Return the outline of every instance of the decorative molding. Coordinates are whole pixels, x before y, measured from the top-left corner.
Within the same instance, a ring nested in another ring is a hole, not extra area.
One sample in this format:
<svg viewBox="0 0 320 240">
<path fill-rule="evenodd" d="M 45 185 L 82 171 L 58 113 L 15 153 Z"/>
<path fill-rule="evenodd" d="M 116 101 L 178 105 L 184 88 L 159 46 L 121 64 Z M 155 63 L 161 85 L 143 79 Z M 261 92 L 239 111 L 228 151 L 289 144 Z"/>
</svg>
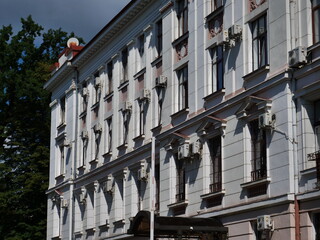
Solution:
<svg viewBox="0 0 320 240">
<path fill-rule="evenodd" d="M 56 99 L 54 99 L 49 105 L 50 108 L 52 108 L 58 104 L 58 100 Z"/>
</svg>

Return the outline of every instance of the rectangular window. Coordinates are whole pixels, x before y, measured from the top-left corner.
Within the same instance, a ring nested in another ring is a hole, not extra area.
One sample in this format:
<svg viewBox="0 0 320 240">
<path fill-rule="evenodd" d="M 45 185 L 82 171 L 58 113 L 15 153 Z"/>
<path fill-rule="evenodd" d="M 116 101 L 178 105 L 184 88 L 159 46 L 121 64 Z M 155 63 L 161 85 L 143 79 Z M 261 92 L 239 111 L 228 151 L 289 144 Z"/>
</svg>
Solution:
<svg viewBox="0 0 320 240">
<path fill-rule="evenodd" d="M 320 41 L 320 1 L 318 0 L 312 0 L 312 12 L 313 30 L 313 42 L 316 43 Z"/>
<path fill-rule="evenodd" d="M 65 122 L 65 117 L 66 105 L 66 101 L 65 97 L 64 97 L 60 99 L 60 124 L 66 123 Z"/>
<path fill-rule="evenodd" d="M 139 113 L 139 131 L 138 136 L 141 136 L 145 134 L 145 119 L 146 121 L 145 112 L 144 101 L 138 101 Z"/>
<path fill-rule="evenodd" d="M 113 92 L 113 63 L 111 62 L 110 61 L 107 65 L 107 73 L 108 79 L 107 90 L 107 94 L 111 94 L 109 93 Z"/>
<path fill-rule="evenodd" d="M 121 83 L 126 82 L 128 79 L 128 49 L 126 48 L 122 50 L 122 55 L 121 53 L 122 59 L 122 76 Z"/>
<path fill-rule="evenodd" d="M 180 202 L 185 200 L 186 199 L 185 184 L 186 184 L 185 179 L 185 170 L 184 165 L 182 160 L 178 160 L 178 153 L 175 154 L 176 168 L 176 202 Z"/>
<path fill-rule="evenodd" d="M 155 167 L 155 183 L 156 187 L 155 208 L 158 212 L 159 211 L 160 203 L 160 164 L 156 164 Z"/>
<path fill-rule="evenodd" d="M 94 159 L 97 160 L 98 160 L 100 148 L 101 135 L 101 131 L 95 131 L 94 135 L 95 137 L 95 150 L 94 148 L 95 154 Z"/>
<path fill-rule="evenodd" d="M 86 82 L 82 84 L 82 91 L 81 89 L 82 93 L 81 91 L 82 100 L 81 111 L 82 113 L 86 111 L 87 109 L 88 102 L 89 92 L 87 87 L 87 83 Z"/>
<path fill-rule="evenodd" d="M 318 212 L 319 213 L 314 213 L 313 216 L 313 223 L 315 236 L 315 240 L 320 240 L 320 213 Z"/>
<path fill-rule="evenodd" d="M 268 177 L 267 176 L 267 169 L 266 148 L 266 130 L 264 129 L 260 129 L 258 119 L 251 121 L 249 126 L 251 137 L 251 167 L 252 165 L 251 177 L 252 181 L 254 181 Z"/>
<path fill-rule="evenodd" d="M 59 147 L 60 158 L 59 175 L 61 175 L 65 173 L 65 158 L 64 147 L 65 146 L 61 145 Z"/>
<path fill-rule="evenodd" d="M 222 172 L 221 153 L 221 136 L 216 137 L 209 140 L 209 148 L 211 161 L 210 176 L 211 183 L 210 184 L 210 191 L 212 192 L 216 192 L 221 191 L 222 187 Z"/>
<path fill-rule="evenodd" d="M 252 39 L 252 63 L 253 61 L 252 69 L 253 71 L 258 69 L 266 65 L 268 61 L 267 48 L 267 17 L 268 16 L 264 15 L 251 23 Z"/>
<path fill-rule="evenodd" d="M 163 31 L 162 28 L 162 20 L 161 20 L 156 23 L 156 32 L 157 30 L 156 37 L 157 35 L 156 44 L 156 48 L 158 56 L 161 56 L 162 54 L 162 49 L 163 45 L 162 34 L 163 36 L 162 31 Z"/>
<path fill-rule="evenodd" d="M 128 143 L 128 137 L 129 125 L 129 121 L 130 115 L 128 111 L 122 111 L 122 118 L 123 122 L 122 133 L 122 142 L 121 144 L 123 145 Z"/>
<path fill-rule="evenodd" d="M 212 0 L 210 1 L 211 5 L 211 11 L 213 11 L 221 7 L 222 5 L 223 7 L 223 0 Z"/>
<path fill-rule="evenodd" d="M 81 160 L 79 166 L 80 167 L 84 167 L 86 164 L 87 156 L 88 142 L 89 144 L 88 134 L 87 130 L 82 130 L 81 135 L 82 141 L 81 156 Z"/>
<path fill-rule="evenodd" d="M 210 49 L 211 61 L 212 61 L 211 66 L 211 93 L 218 91 L 224 88 L 224 69 L 223 50 L 223 46 L 217 46 L 217 47 Z"/>
<path fill-rule="evenodd" d="M 144 46 L 145 42 L 145 37 L 146 36 L 142 35 L 138 38 L 138 49 L 139 57 L 138 61 L 140 66 L 138 67 L 138 71 L 144 68 L 145 66 L 145 50 Z"/>
<path fill-rule="evenodd" d="M 93 103 L 98 103 L 100 101 L 101 91 L 101 85 L 100 81 L 101 81 L 100 77 L 100 73 L 98 72 L 94 74 L 94 92 L 95 90 L 94 94 L 94 96 L 95 94 L 94 99 L 95 102 Z"/>
<path fill-rule="evenodd" d="M 188 0 L 180 0 L 176 2 L 178 3 L 178 5 L 177 9 L 178 27 L 178 37 L 182 36 L 183 34 L 187 33 L 188 29 Z"/>
<path fill-rule="evenodd" d="M 106 142 L 106 149 L 107 153 L 112 152 L 112 117 L 111 117 L 106 120 L 107 122 L 107 129 L 106 133 L 107 131 Z"/>
<path fill-rule="evenodd" d="M 177 71 L 178 83 L 178 111 L 185 109 L 188 107 L 188 66 L 185 67 Z"/>
</svg>

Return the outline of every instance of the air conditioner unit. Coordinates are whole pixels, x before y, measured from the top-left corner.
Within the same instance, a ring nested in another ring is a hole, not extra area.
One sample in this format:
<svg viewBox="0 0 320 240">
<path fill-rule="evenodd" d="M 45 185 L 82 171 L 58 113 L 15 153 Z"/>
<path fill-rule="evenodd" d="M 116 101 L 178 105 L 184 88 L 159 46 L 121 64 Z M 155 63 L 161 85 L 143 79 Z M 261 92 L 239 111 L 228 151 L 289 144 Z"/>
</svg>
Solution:
<svg viewBox="0 0 320 240">
<path fill-rule="evenodd" d="M 259 120 L 258 118 L 259 124 L 259 128 L 263 128 L 272 127 L 273 125 L 273 123 L 271 113 L 266 112 L 260 115 L 259 116 Z"/>
<path fill-rule="evenodd" d="M 101 81 L 100 77 L 96 77 L 95 80 L 95 87 L 100 87 L 101 85 Z"/>
<path fill-rule="evenodd" d="M 64 208 L 68 208 L 69 206 L 69 201 L 67 199 L 63 199 L 61 202 L 61 207 Z"/>
<path fill-rule="evenodd" d="M 145 89 L 145 88 L 141 90 L 139 98 L 141 99 L 139 100 L 150 100 L 151 94 L 149 89 Z"/>
<path fill-rule="evenodd" d="M 83 97 L 87 97 L 89 94 L 89 90 L 85 87 L 83 88 L 82 89 L 82 95 Z"/>
<path fill-rule="evenodd" d="M 165 87 L 167 84 L 167 78 L 163 75 L 158 76 L 160 77 L 156 77 L 155 82 L 155 86 L 158 87 Z"/>
<path fill-rule="evenodd" d="M 87 139 L 88 137 L 88 131 L 86 130 L 82 130 L 81 133 L 81 138 L 83 139 Z"/>
<path fill-rule="evenodd" d="M 190 156 L 189 146 L 190 145 L 186 143 L 184 144 L 179 146 L 178 149 L 178 158 L 179 160 L 187 158 Z"/>
<path fill-rule="evenodd" d="M 258 216 L 257 219 L 257 230 L 260 231 L 267 230 L 271 230 L 273 229 L 273 225 L 272 220 L 270 215 L 261 215 L 263 216 Z"/>
<path fill-rule="evenodd" d="M 226 30 L 222 30 L 222 32 L 217 35 L 217 45 L 222 45 L 229 42 L 229 40 L 228 31 Z"/>
<path fill-rule="evenodd" d="M 302 65 L 307 63 L 307 51 L 305 47 L 300 46 L 290 51 L 289 52 L 289 67 L 298 67 Z"/>
<path fill-rule="evenodd" d="M 104 183 L 103 181 L 102 189 L 104 193 L 112 194 L 114 190 L 113 182 L 113 178 L 112 176 L 108 176 L 107 180 Z"/>
<path fill-rule="evenodd" d="M 240 25 L 231 25 L 233 26 L 229 27 L 228 32 L 228 36 L 229 38 L 233 38 L 233 39 L 238 37 L 241 36 L 242 32 L 242 29 Z"/>
<path fill-rule="evenodd" d="M 93 129 L 95 133 L 102 132 L 102 127 L 100 123 L 96 123 L 98 124 L 95 124 Z"/>
<path fill-rule="evenodd" d="M 82 192 L 79 196 L 79 203 L 83 205 L 87 204 L 86 203 L 86 195 L 83 193 Z"/>
<path fill-rule="evenodd" d="M 123 104 L 123 108 L 122 109 L 123 111 L 127 111 L 130 112 L 132 108 L 132 106 L 131 102 L 127 101 L 126 100 Z"/>
<path fill-rule="evenodd" d="M 200 141 L 198 141 L 194 142 L 194 143 L 190 145 L 190 152 L 193 156 L 194 155 L 200 154 L 201 149 L 201 145 Z"/>
<path fill-rule="evenodd" d="M 148 179 L 148 175 L 145 167 L 141 167 L 138 171 L 138 180 L 142 181 L 146 181 Z"/>
</svg>

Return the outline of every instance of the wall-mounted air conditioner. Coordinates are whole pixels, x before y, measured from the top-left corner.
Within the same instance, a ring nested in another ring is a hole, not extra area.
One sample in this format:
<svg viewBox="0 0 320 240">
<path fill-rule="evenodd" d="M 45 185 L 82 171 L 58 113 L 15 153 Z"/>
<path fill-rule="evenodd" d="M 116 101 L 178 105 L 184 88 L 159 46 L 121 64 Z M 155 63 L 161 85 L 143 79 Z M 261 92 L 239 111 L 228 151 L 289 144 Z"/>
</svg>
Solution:
<svg viewBox="0 0 320 240">
<path fill-rule="evenodd" d="M 190 157 L 190 153 L 189 144 L 187 143 L 185 143 L 181 145 L 178 148 L 178 159 L 180 160 Z"/>
<path fill-rule="evenodd" d="M 88 137 L 88 131 L 86 130 L 82 130 L 80 135 L 82 139 L 87 139 Z"/>
<path fill-rule="evenodd" d="M 139 99 L 145 101 L 149 101 L 151 97 L 151 94 L 149 89 L 144 88 L 144 90 L 143 88 L 140 92 Z"/>
<path fill-rule="evenodd" d="M 143 181 L 147 181 L 148 177 L 147 171 L 145 166 L 143 166 L 139 169 L 138 170 L 138 180 Z"/>
<path fill-rule="evenodd" d="M 64 198 L 61 202 L 61 207 L 64 208 L 68 208 L 69 206 L 69 200 L 65 199 Z"/>
<path fill-rule="evenodd" d="M 264 113 L 260 115 L 259 116 L 259 120 L 258 118 L 259 124 L 259 128 L 268 128 L 273 127 L 274 123 L 274 121 L 273 121 L 271 113 L 267 112 Z"/>
<path fill-rule="evenodd" d="M 132 106 L 131 102 L 127 101 L 126 100 L 123 104 L 122 111 L 129 112 L 131 112 L 132 108 Z"/>
<path fill-rule="evenodd" d="M 83 89 L 82 87 L 82 96 L 85 97 L 89 96 L 89 92 L 88 88 L 84 87 Z"/>
<path fill-rule="evenodd" d="M 93 129 L 95 133 L 103 132 L 102 131 L 102 127 L 100 123 L 98 123 L 94 125 Z"/>
<path fill-rule="evenodd" d="M 167 83 L 167 79 L 164 75 L 160 75 L 160 76 L 155 78 L 155 87 L 166 87 Z"/>
<path fill-rule="evenodd" d="M 289 67 L 299 67 L 307 63 L 307 49 L 304 47 L 300 46 L 290 51 L 289 52 Z"/>
<path fill-rule="evenodd" d="M 201 151 L 201 142 L 199 141 L 195 141 L 194 143 L 190 144 L 190 154 L 193 155 L 199 155 Z"/>
<path fill-rule="evenodd" d="M 240 25 L 231 25 L 233 26 L 229 27 L 228 31 L 228 35 L 229 39 L 236 39 L 241 36 L 242 32 L 242 29 Z"/>
<path fill-rule="evenodd" d="M 225 44 L 229 42 L 228 30 L 222 30 L 221 33 L 220 32 L 217 36 L 217 45 L 221 45 Z"/>
<path fill-rule="evenodd" d="M 273 222 L 270 215 L 261 215 L 263 216 L 258 216 L 257 219 L 257 229 L 258 231 L 271 230 L 273 229 Z"/>
</svg>

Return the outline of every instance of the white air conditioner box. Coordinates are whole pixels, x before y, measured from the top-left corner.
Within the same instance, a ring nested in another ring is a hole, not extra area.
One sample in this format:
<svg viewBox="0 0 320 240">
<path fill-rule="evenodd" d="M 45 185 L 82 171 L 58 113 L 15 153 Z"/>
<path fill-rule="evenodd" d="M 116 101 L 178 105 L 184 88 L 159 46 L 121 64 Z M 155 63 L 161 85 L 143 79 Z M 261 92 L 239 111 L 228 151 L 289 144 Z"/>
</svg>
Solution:
<svg viewBox="0 0 320 240">
<path fill-rule="evenodd" d="M 267 230 L 271 230 L 273 227 L 272 220 L 270 215 L 261 215 L 263 216 L 258 216 L 257 219 L 257 230 L 260 231 Z"/>
<path fill-rule="evenodd" d="M 89 92 L 87 88 L 85 86 L 82 90 L 82 95 L 83 97 L 87 97 L 89 94 Z"/>
<path fill-rule="evenodd" d="M 273 125 L 273 123 L 271 113 L 266 112 L 260 115 L 259 116 L 259 120 L 258 118 L 259 124 L 259 128 L 263 128 L 272 127 Z"/>
<path fill-rule="evenodd" d="M 307 63 L 307 51 L 305 47 L 300 46 L 290 51 L 289 52 L 289 67 L 298 67 L 302 65 Z"/>
<path fill-rule="evenodd" d="M 186 143 L 184 144 L 179 146 L 178 149 L 178 159 L 180 160 L 186 158 L 188 158 L 190 155 L 189 146 L 190 145 Z"/>
<path fill-rule="evenodd" d="M 141 181 L 146 181 L 148 179 L 148 175 L 145 167 L 141 167 L 138 171 L 138 179 Z"/>
<path fill-rule="evenodd" d="M 163 75 L 158 76 L 160 77 L 156 77 L 155 82 L 155 86 L 158 87 L 165 87 L 167 83 L 167 78 Z"/>
<path fill-rule="evenodd" d="M 222 30 L 222 32 L 217 35 L 217 45 L 222 45 L 229 42 L 228 30 Z"/>
<path fill-rule="evenodd" d="M 242 29 L 240 25 L 232 25 L 228 30 L 228 34 L 229 38 L 235 38 L 241 35 L 242 33 Z"/>
</svg>

